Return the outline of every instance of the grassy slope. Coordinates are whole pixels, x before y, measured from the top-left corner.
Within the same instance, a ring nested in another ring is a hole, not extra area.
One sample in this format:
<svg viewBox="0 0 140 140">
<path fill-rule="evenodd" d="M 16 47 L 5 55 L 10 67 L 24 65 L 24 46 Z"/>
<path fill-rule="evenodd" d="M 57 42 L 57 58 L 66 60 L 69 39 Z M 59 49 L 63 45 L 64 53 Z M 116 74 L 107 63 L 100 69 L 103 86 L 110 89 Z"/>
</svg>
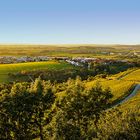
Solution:
<svg viewBox="0 0 140 140">
<path fill-rule="evenodd" d="M 113 96 L 113 100 L 115 100 L 121 98 L 133 87 L 134 83 L 135 82 L 127 81 L 113 80 L 101 79 L 97 79 L 99 80 L 96 80 L 89 82 L 86 83 L 86 86 L 89 88 L 93 86 L 98 82 L 102 85 L 104 89 L 109 88 L 110 88 L 110 89 L 112 92 Z"/>
<path fill-rule="evenodd" d="M 123 78 L 121 79 L 123 80 L 127 80 L 140 82 L 140 69 L 139 69 L 137 70 L 136 70 L 127 75 Z"/>
<path fill-rule="evenodd" d="M 129 70 L 128 70 L 124 72 L 118 73 L 120 74 L 112 75 L 112 76 L 107 78 L 107 79 L 100 78 L 90 81 L 84 81 L 85 84 L 87 88 L 91 88 L 95 86 L 95 85 L 99 83 L 100 84 L 102 85 L 104 89 L 110 88 L 111 91 L 113 95 L 112 101 L 117 101 L 122 99 L 128 95 L 129 94 L 130 94 L 133 89 L 135 85 L 135 84 L 140 83 L 140 82 L 138 82 L 139 77 L 140 79 L 140 75 L 135 76 L 135 72 L 133 76 L 132 73 L 129 72 L 133 72 L 137 71 L 137 69 L 131 69 Z M 121 75 L 121 78 L 125 78 L 126 74 L 127 74 L 128 77 L 130 73 L 131 75 L 132 77 L 136 77 L 138 78 L 134 80 L 136 81 L 131 81 L 130 79 L 130 81 L 126 79 L 125 80 L 121 79 L 118 80 L 118 79 Z M 61 97 L 61 96 L 65 96 L 64 92 L 59 92 L 61 93 L 56 94 Z"/>
<path fill-rule="evenodd" d="M 55 69 L 56 70 L 67 68 L 71 68 L 73 66 L 67 63 L 63 62 L 61 62 L 61 63 L 57 61 L 48 61 L 46 62 L 32 62 L 26 63 L 10 64 L 0 64 L 0 82 L 9 82 L 8 72 L 9 73 L 14 73 L 26 70 L 30 71 L 30 70 L 34 71 L 32 70 L 47 70 L 47 69 L 51 70 Z"/>
<path fill-rule="evenodd" d="M 128 75 L 134 71 L 138 70 L 135 68 L 131 68 L 133 69 L 129 69 L 125 71 L 121 72 L 117 74 L 115 74 L 109 77 L 112 79 L 117 79 L 117 80 L 121 79 L 127 75 Z"/>
<path fill-rule="evenodd" d="M 139 110 L 140 113 L 140 90 L 139 90 L 136 95 L 127 101 L 125 102 L 120 106 L 119 105 L 119 109 L 121 109 L 123 111 L 131 111 L 132 112 L 133 110 L 133 113 L 136 109 Z"/>
<path fill-rule="evenodd" d="M 108 86 L 111 90 L 113 95 L 114 95 L 113 100 L 115 100 L 121 98 L 127 94 L 129 94 L 129 90 L 130 92 L 131 90 L 135 84 L 140 83 L 140 69 L 132 69 L 122 72 L 118 73 L 120 74 L 112 75 L 113 76 L 106 78 L 108 79 L 99 79 L 89 82 L 86 83 L 87 87 L 89 88 L 93 86 L 98 82 L 104 87 L 102 88 L 108 88 Z"/>
</svg>

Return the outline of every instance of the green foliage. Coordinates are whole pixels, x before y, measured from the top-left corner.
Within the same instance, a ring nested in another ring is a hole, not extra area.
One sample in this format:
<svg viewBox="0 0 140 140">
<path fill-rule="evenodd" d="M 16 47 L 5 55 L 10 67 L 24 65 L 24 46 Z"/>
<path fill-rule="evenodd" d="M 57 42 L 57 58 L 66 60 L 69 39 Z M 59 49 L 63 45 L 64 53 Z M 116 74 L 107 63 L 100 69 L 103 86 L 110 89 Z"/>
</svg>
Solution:
<svg viewBox="0 0 140 140">
<path fill-rule="evenodd" d="M 51 120 L 50 113 L 52 105 L 55 99 L 55 97 L 50 86 L 46 85 L 47 83 L 44 82 L 39 79 L 35 79 L 37 80 L 33 83 L 32 83 L 30 87 L 23 83 L 18 83 L 12 86 L 11 92 L 9 96 L 4 98 L 0 103 L 1 112 L 0 113 L 0 118 L 2 118 L 0 121 L 0 135 L 1 139 L 31 139 L 35 138 L 40 137 L 41 140 L 44 139 L 44 126 L 48 124 Z"/>
<path fill-rule="evenodd" d="M 112 110 L 108 112 L 103 114 L 101 119 L 100 120 L 98 124 L 98 136 L 100 139 L 107 140 L 123 140 L 121 139 L 128 140 L 139 140 L 140 136 L 140 114 L 139 107 L 136 108 L 130 111 L 124 111 L 124 112 L 117 110 Z"/>
<path fill-rule="evenodd" d="M 56 117 L 56 121 L 54 126 L 55 132 L 57 137 L 60 137 L 64 139 L 79 139 L 88 138 L 89 134 L 89 128 L 91 121 L 96 125 L 100 116 L 101 112 L 106 109 L 106 108 L 109 104 L 110 99 L 112 96 L 112 95 L 109 90 L 102 90 L 101 86 L 99 85 L 96 86 L 96 87 L 89 90 L 85 88 L 85 86 L 79 78 L 72 83 L 72 81 L 68 82 L 71 84 L 66 88 L 65 92 L 65 96 L 64 96 L 58 100 L 57 99 L 56 106 L 57 110 L 59 110 L 55 117 Z"/>
<path fill-rule="evenodd" d="M 137 93 L 137 97 L 125 104 L 120 106 L 115 109 L 105 110 L 111 105 L 112 101 L 112 93 L 110 90 L 103 87 L 97 82 L 91 86 L 87 87 L 87 81 L 82 81 L 80 77 L 77 77 L 76 80 L 70 79 L 64 83 L 52 83 L 49 81 L 44 81 L 39 77 L 33 82 L 26 82 L 0 85 L 0 139 L 17 140 L 29 140 L 36 139 L 44 140 L 48 139 L 53 140 L 90 140 L 94 139 L 109 140 L 119 140 L 123 139 L 128 140 L 138 140 L 140 137 L 139 133 L 140 129 L 140 118 L 139 97 Z M 133 108 L 129 107 L 133 104 Z"/>
<path fill-rule="evenodd" d="M 52 71 L 53 70 L 46 70 L 30 71 L 26 71 L 26 73 L 22 74 L 23 73 L 18 73 L 10 76 L 10 77 L 14 77 L 16 79 L 20 79 L 18 78 L 19 76 L 23 78 L 21 79 L 26 79 L 27 81 L 31 80 L 31 79 L 35 79 L 39 77 L 41 77 L 41 79 L 46 80 L 50 80 L 52 82 L 56 81 L 60 83 L 61 82 L 67 81 L 69 78 L 73 78 L 73 79 L 77 77 L 78 74 L 82 79 L 87 79 L 88 75 L 94 75 L 94 73 L 89 73 L 89 71 L 87 69 L 80 67 L 81 68 L 77 67 L 73 67 L 71 68 L 67 68 L 59 70 L 56 69 Z M 29 75 L 30 76 L 30 80 L 29 77 Z"/>
</svg>

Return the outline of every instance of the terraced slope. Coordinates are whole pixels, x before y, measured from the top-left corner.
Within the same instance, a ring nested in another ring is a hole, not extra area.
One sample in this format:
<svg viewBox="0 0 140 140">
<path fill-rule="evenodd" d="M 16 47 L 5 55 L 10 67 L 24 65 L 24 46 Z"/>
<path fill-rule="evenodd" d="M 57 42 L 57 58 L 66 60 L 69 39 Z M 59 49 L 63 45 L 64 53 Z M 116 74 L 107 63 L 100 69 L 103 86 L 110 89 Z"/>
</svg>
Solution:
<svg viewBox="0 0 140 140">
<path fill-rule="evenodd" d="M 86 83 L 87 85 L 87 87 L 91 87 L 95 85 L 95 83 L 99 82 L 103 87 L 104 88 L 110 87 L 109 88 L 111 89 L 113 96 L 114 94 L 113 101 L 116 101 L 114 106 L 113 107 L 117 106 L 118 105 L 122 104 L 127 101 L 134 97 L 136 95 L 140 92 L 140 69 L 131 69 L 126 71 L 125 71 L 118 74 L 112 76 L 107 79 L 100 79 L 96 80 Z"/>
<path fill-rule="evenodd" d="M 99 80 L 96 80 L 89 82 L 86 83 L 87 87 L 89 88 L 95 85 L 97 84 L 95 83 L 100 83 L 104 89 L 109 88 L 110 88 L 110 89 L 112 92 L 113 96 L 113 100 L 115 100 L 121 98 L 130 91 L 135 84 L 133 81 L 116 80 L 101 79 L 97 79 Z"/>
<path fill-rule="evenodd" d="M 127 75 L 122 78 L 122 80 L 123 80 L 131 81 L 140 82 L 140 69 L 139 69 L 137 70 L 136 70 Z"/>
</svg>

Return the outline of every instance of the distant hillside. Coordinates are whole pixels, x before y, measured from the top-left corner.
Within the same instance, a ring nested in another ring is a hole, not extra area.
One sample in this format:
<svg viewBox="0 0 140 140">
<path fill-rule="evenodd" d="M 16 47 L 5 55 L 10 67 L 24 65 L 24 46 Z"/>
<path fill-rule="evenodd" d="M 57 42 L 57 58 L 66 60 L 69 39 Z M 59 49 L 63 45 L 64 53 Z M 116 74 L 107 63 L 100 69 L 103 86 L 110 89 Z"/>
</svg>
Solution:
<svg viewBox="0 0 140 140">
<path fill-rule="evenodd" d="M 46 55 L 53 56 L 92 56 L 93 58 L 93 54 L 95 56 L 107 56 L 107 55 L 112 57 L 117 56 L 113 53 L 117 53 L 117 55 L 122 53 L 128 54 L 128 53 L 133 51 L 140 52 L 140 45 L 107 45 L 83 44 L 73 45 L 75 44 L 71 45 L 0 45 L 0 56 L 19 56 L 23 56 L 27 55 L 32 56 Z"/>
</svg>

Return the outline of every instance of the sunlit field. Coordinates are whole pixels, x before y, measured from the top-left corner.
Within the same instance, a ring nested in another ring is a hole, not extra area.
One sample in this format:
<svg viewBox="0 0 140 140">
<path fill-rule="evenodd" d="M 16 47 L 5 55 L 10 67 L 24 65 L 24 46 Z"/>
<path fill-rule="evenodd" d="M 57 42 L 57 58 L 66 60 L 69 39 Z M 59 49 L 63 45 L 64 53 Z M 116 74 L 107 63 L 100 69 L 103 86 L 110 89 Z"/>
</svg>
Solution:
<svg viewBox="0 0 140 140">
<path fill-rule="evenodd" d="M 0 64 L 0 82 L 9 82 L 9 78 L 8 74 L 11 73 L 15 73 L 23 71 L 29 71 L 44 70 L 57 70 L 67 68 L 65 69 L 70 68 L 73 66 L 69 64 L 64 62 L 52 61 L 48 61 L 46 62 L 31 62 L 25 63 L 9 64 Z"/>
<path fill-rule="evenodd" d="M 136 81 L 140 82 L 140 69 L 136 70 L 132 72 L 121 79 L 124 80 L 134 81 L 138 82 Z"/>
<path fill-rule="evenodd" d="M 97 84 L 101 84 L 101 86 L 105 89 L 109 88 L 111 91 L 113 95 L 113 100 L 120 98 L 126 94 L 128 94 L 131 89 L 134 85 L 134 82 L 130 81 L 116 80 L 98 79 L 100 80 L 96 80 L 89 82 L 86 83 L 87 87 L 90 88 Z"/>
</svg>

